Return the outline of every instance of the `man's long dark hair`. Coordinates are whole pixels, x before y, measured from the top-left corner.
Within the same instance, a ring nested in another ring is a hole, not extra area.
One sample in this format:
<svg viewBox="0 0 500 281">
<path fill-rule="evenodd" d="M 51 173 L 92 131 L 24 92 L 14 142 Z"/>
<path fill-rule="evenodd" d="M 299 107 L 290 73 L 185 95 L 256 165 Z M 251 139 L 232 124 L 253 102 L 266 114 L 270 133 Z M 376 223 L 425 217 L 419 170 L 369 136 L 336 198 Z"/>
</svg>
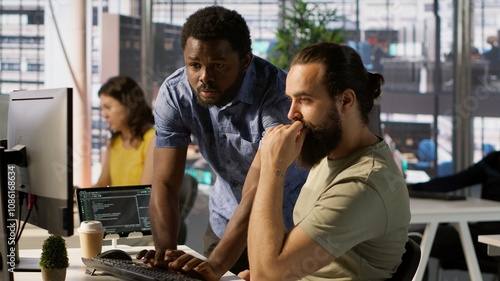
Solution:
<svg viewBox="0 0 500 281">
<path fill-rule="evenodd" d="M 352 89 L 355 93 L 359 104 L 359 108 L 363 122 L 368 125 L 369 114 L 373 107 L 374 100 L 380 96 L 381 92 L 381 85 L 385 82 L 381 74 L 368 72 L 364 66 L 359 55 L 355 50 L 348 46 L 335 43 L 325 42 L 321 42 L 307 47 L 301 50 L 294 58 L 291 65 L 313 63 L 321 63 L 325 69 L 325 75 L 323 82 L 329 93 L 332 99 L 343 92 L 347 89 Z"/>
</svg>

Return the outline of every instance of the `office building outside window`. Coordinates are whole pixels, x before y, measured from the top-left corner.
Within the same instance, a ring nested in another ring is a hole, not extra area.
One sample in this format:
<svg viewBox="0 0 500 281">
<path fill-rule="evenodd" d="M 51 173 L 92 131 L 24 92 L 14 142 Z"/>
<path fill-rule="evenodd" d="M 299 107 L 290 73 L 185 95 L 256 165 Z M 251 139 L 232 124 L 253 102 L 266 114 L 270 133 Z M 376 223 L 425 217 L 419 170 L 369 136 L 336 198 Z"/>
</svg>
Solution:
<svg viewBox="0 0 500 281">
<path fill-rule="evenodd" d="M 497 124 L 500 113 L 497 109 L 500 101 L 500 77 L 490 70 L 493 66 L 482 55 L 493 47 L 485 40 L 490 36 L 498 37 L 500 22 L 500 0 L 471 1 L 472 36 L 471 41 L 471 84 L 470 95 L 464 104 L 453 104 L 454 82 L 453 28 L 454 24 L 453 0 L 439 1 L 439 11 L 440 27 L 437 31 L 433 0 L 417 1 L 406 0 L 326 1 L 303 1 L 324 8 L 335 9 L 342 20 L 335 25 L 341 26 L 345 32 L 345 43 L 357 49 L 368 69 L 375 71 L 374 65 L 382 64 L 385 80 L 381 102 L 381 123 L 386 134 L 390 134 L 396 148 L 415 158 L 419 153 L 419 143 L 423 140 L 437 138 L 433 164 L 429 173 L 436 174 L 438 164 L 453 161 L 454 114 L 466 114 L 472 123 L 474 160 L 479 160 L 488 149 L 500 149 L 500 131 Z M 107 134 L 98 106 L 97 90 L 105 79 L 118 74 L 127 74 L 143 82 L 140 64 L 141 56 L 141 0 L 91 0 L 89 4 L 92 11 L 88 61 L 91 104 L 93 111 L 89 117 L 92 121 L 92 164 L 99 165 Z M 187 16 L 204 6 L 218 4 L 238 11 L 247 21 L 251 31 L 254 53 L 265 58 L 273 55 L 271 48 L 276 42 L 276 29 L 281 24 L 282 4 L 289 7 L 294 2 L 287 0 L 253 1 L 244 0 L 222 1 L 168 1 L 152 0 L 152 46 L 154 54 L 153 64 L 148 67 L 145 89 L 153 100 L 162 81 L 177 68 L 183 65 L 182 54 L 179 44 L 179 32 Z M 27 90 L 44 88 L 44 71 L 48 62 L 44 61 L 45 41 L 44 32 L 46 0 L 0 0 L 0 93 L 5 94 L 18 89 Z M 113 27 L 120 36 L 113 46 L 106 43 Z M 118 25 L 114 27 L 103 23 L 112 18 L 118 18 Z M 373 52 L 378 48 L 385 53 L 375 61 Z M 106 60 L 112 57 L 107 53 L 116 55 L 116 66 Z M 436 80 L 436 67 L 441 69 L 440 81 Z M 52 5 L 64 5 L 64 1 L 54 1 Z M 435 48 L 438 40 L 441 47 L 439 51 Z M 6 110 L 0 113 L 3 122 Z M 110 65 L 115 68 L 111 71 L 107 71 Z"/>
</svg>

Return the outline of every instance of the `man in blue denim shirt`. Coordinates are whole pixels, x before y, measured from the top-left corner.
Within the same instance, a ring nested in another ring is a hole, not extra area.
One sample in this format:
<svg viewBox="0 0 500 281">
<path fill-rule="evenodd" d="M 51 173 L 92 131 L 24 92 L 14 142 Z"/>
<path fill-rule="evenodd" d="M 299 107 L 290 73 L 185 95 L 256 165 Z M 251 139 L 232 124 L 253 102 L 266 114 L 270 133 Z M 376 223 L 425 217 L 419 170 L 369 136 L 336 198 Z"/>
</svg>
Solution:
<svg viewBox="0 0 500 281">
<path fill-rule="evenodd" d="M 230 267 L 234 274 L 249 267 L 245 251 L 249 215 L 260 169 L 259 145 L 266 128 L 290 122 L 286 116 L 291 104 L 284 94 L 286 73 L 263 59 L 252 55 L 250 34 L 245 21 L 238 13 L 218 6 L 211 6 L 198 11 L 188 18 L 181 35 L 185 66 L 168 77 L 160 89 L 155 108 L 156 136 L 153 188 L 150 205 L 150 215 L 156 251 L 139 254 L 148 263 L 154 256 L 156 266 L 177 259 L 177 263 L 170 263 L 170 267 L 187 266 L 201 273 L 206 280 L 218 280 Z M 208 257 L 206 263 L 193 257 L 178 258 L 182 253 L 175 251 L 179 224 L 179 192 L 184 171 L 187 149 L 192 134 L 198 140 L 201 153 L 217 176 L 209 202 L 210 216 L 205 241 L 205 253 Z M 287 171 L 283 202 L 284 222 L 287 227 L 293 226 L 292 215 L 293 207 L 307 176 L 307 170 L 293 166 Z M 242 191 L 244 185 L 249 186 L 251 191 L 243 196 Z"/>
</svg>

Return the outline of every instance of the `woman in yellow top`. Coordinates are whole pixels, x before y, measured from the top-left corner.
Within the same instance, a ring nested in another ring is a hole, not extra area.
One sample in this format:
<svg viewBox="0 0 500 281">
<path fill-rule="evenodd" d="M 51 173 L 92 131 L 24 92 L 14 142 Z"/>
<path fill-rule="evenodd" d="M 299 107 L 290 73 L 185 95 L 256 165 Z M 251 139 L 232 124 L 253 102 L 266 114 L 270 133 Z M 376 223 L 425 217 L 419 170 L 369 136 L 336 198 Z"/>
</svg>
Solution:
<svg viewBox="0 0 500 281">
<path fill-rule="evenodd" d="M 132 78 L 125 76 L 116 76 L 109 79 L 98 91 L 98 95 L 101 101 L 102 116 L 106 119 L 111 133 L 111 137 L 108 143 L 101 174 L 95 186 L 116 186 L 146 184 L 152 184 L 154 137 L 154 119 L 151 107 L 146 103 L 144 91 Z"/>
</svg>

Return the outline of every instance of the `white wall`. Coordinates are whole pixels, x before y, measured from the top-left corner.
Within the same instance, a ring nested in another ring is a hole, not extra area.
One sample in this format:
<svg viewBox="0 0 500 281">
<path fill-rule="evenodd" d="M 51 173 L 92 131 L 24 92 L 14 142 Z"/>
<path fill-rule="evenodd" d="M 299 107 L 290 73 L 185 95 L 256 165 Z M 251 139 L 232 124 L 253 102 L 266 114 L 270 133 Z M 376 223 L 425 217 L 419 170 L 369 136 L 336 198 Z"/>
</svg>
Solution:
<svg viewBox="0 0 500 281">
<path fill-rule="evenodd" d="M 7 139 L 7 127 L 8 111 L 8 107 L 9 95 L 5 94 L 0 94 L 0 140 Z"/>
</svg>

